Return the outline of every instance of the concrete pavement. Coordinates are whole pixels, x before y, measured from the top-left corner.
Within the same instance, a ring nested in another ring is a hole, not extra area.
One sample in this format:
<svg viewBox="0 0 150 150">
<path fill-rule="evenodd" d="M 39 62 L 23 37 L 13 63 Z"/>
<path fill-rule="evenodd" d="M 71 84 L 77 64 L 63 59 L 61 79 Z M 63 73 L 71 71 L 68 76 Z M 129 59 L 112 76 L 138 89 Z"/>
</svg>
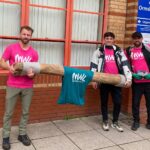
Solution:
<svg viewBox="0 0 150 150">
<path fill-rule="evenodd" d="M 25 146 L 17 140 L 18 130 L 17 126 L 12 127 L 11 136 L 11 143 L 12 150 L 150 150 L 150 130 L 146 129 L 144 124 L 140 127 L 137 131 L 133 131 L 130 129 L 131 119 L 121 113 L 120 122 L 124 128 L 123 134 L 115 130 L 117 129 L 110 128 L 110 131 L 103 131 L 101 127 L 101 116 L 94 116 L 78 118 L 66 120 L 62 120 L 52 121 L 42 123 L 28 124 L 28 134 L 32 141 L 31 146 Z M 0 150 L 1 148 L 2 139 L 0 139 Z M 0 129 L 0 134 L 2 133 L 2 129 Z"/>
</svg>

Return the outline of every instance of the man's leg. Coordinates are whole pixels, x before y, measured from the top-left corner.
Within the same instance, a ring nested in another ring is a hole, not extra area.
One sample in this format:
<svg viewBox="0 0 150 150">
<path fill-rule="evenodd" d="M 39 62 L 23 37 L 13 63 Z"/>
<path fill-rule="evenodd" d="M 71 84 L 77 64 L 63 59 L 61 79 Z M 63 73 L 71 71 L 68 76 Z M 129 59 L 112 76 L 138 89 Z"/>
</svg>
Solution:
<svg viewBox="0 0 150 150">
<path fill-rule="evenodd" d="M 100 90 L 101 104 L 101 111 L 102 113 L 103 121 L 108 120 L 108 102 L 109 90 L 109 86 L 111 85 L 103 84 L 100 86 Z"/>
<path fill-rule="evenodd" d="M 103 122 L 102 127 L 104 131 L 108 131 L 109 130 L 108 115 L 108 103 L 109 89 L 109 85 L 105 84 L 101 84 L 100 89 L 101 104 L 101 109 L 103 120 Z"/>
<path fill-rule="evenodd" d="M 118 130 L 116 131 L 123 132 L 123 128 L 122 128 L 120 124 L 119 126 L 118 120 L 121 108 L 121 102 L 122 98 L 121 93 L 121 88 L 119 87 L 112 86 L 111 92 L 113 103 L 113 116 L 112 125 L 111 123 L 112 128 L 116 128 Z"/>
<path fill-rule="evenodd" d="M 20 91 L 20 89 L 15 88 L 7 87 L 6 92 L 6 97 L 5 108 L 5 112 L 3 120 L 3 138 L 9 137 L 10 136 L 11 124 L 11 120 L 13 113 L 14 109 L 17 99 L 18 95 Z"/>
<path fill-rule="evenodd" d="M 150 128 L 150 83 L 146 83 L 148 84 L 145 84 L 145 88 L 144 93 L 146 102 L 147 112 L 147 122 L 146 126 L 149 130 Z"/>
<path fill-rule="evenodd" d="M 3 137 L 3 141 L 2 145 L 3 149 L 9 150 L 10 148 L 10 143 L 9 139 L 11 128 L 11 120 L 13 113 L 14 109 L 17 99 L 18 95 L 20 91 L 19 89 L 15 88 L 7 87 L 6 92 L 6 97 L 5 108 L 5 112 L 3 120 L 3 131 L 2 135 Z"/>
<path fill-rule="evenodd" d="M 19 126 L 19 133 L 18 140 L 24 144 L 25 146 L 29 146 L 31 143 L 31 141 L 28 136 L 26 132 L 26 128 L 29 116 L 29 110 L 30 106 L 33 93 L 33 89 L 31 88 L 27 88 L 29 89 L 23 89 L 21 93 L 21 97 L 22 109 L 22 115 Z"/>
<path fill-rule="evenodd" d="M 21 119 L 19 125 L 19 135 L 25 135 L 26 133 L 26 126 L 28 121 L 29 115 L 29 111 L 32 98 L 33 93 L 33 89 L 31 88 L 27 88 L 29 89 L 23 89 L 21 93 L 21 98 L 22 110 L 22 114 Z"/>
<path fill-rule="evenodd" d="M 113 105 L 113 122 L 117 122 L 118 120 L 121 108 L 121 98 L 122 100 L 121 93 L 121 88 L 119 87 L 112 86 L 111 95 L 112 95 Z"/>
<path fill-rule="evenodd" d="M 142 84 L 139 84 L 133 83 L 132 88 L 132 107 L 133 121 L 134 121 L 131 128 L 133 130 L 137 130 L 139 127 L 140 118 L 139 113 L 140 106 L 140 102 L 144 89 Z"/>
</svg>

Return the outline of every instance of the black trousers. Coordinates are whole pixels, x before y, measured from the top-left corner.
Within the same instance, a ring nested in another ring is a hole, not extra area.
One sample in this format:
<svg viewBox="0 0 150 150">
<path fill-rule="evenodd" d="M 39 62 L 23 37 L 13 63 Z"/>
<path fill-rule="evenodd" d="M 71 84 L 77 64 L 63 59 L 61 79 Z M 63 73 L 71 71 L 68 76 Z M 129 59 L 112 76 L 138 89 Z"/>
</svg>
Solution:
<svg viewBox="0 0 150 150">
<path fill-rule="evenodd" d="M 147 114 L 147 123 L 149 123 L 150 125 L 150 83 L 133 83 L 132 88 L 132 108 L 133 118 L 135 122 L 139 122 L 140 120 L 139 112 L 140 110 L 140 103 L 142 95 L 146 96 L 145 97 L 146 102 Z"/>
<path fill-rule="evenodd" d="M 102 84 L 100 85 L 100 89 L 101 105 L 101 109 L 103 120 L 103 121 L 108 120 L 108 99 L 109 93 L 111 93 L 113 104 L 113 122 L 114 122 L 118 121 L 119 115 L 121 108 L 121 89 L 122 88 L 111 85 L 107 84 Z"/>
</svg>

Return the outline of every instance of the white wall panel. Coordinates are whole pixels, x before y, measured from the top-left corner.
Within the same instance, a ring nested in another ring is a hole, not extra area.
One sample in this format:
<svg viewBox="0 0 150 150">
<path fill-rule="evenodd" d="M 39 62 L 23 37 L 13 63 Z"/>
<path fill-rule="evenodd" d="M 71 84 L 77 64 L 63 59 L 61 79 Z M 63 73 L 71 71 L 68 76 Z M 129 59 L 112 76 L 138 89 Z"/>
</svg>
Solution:
<svg viewBox="0 0 150 150">
<path fill-rule="evenodd" d="M 100 1 L 104 1 L 102 0 L 74 0 L 74 9 L 80 10 L 91 11 L 95 12 L 99 12 L 99 7 Z"/>
<path fill-rule="evenodd" d="M 73 20 L 72 35 L 72 39 L 75 40 L 79 40 L 96 41 L 100 41 L 102 36 L 102 30 L 103 16 L 99 16 L 94 14 L 88 14 L 84 13 L 74 12 L 73 15 Z M 72 45 L 71 60 L 71 65 L 76 66 L 89 66 L 90 62 L 93 52 L 96 48 L 96 45 L 84 44 L 74 44 Z M 104 0 L 74 0 L 74 10 L 80 10 L 94 12 L 103 12 L 103 8 L 104 4 L 103 5 Z"/>
<path fill-rule="evenodd" d="M 0 39 L 0 55 L 1 57 L 6 47 L 11 44 L 17 42 L 16 40 L 10 40 Z"/>
<path fill-rule="evenodd" d="M 36 8 L 32 7 L 30 10 L 30 26 L 34 29 L 34 33 L 33 37 L 44 38 L 64 38 L 65 30 L 65 12 L 61 11 L 45 9 L 41 8 Z"/>
<path fill-rule="evenodd" d="M 97 46 L 93 44 L 72 44 L 72 48 L 71 59 L 71 65 L 74 66 L 89 66 L 90 64 L 90 60 L 91 62 L 92 55 L 94 51 L 95 49 L 96 51 Z"/>
<path fill-rule="evenodd" d="M 66 13 L 65 11 L 55 10 L 44 8 L 30 7 L 30 25 L 34 30 L 34 32 L 33 37 L 38 38 L 49 38 L 60 39 L 64 39 L 65 33 L 65 21 L 66 21 L 65 17 Z M 64 54 L 64 43 L 60 43 L 44 42 L 33 42 L 35 47 L 36 47 L 40 55 L 40 62 L 44 63 L 48 63 L 63 64 Z M 31 0 L 30 4 L 31 3 L 45 6 L 49 6 L 65 8 L 66 6 L 66 0 Z"/>
<path fill-rule="evenodd" d="M 66 0 L 30 0 L 30 3 L 33 4 L 43 5 L 57 7 L 65 8 L 66 6 Z"/>
<path fill-rule="evenodd" d="M 96 15 L 87 14 L 75 13 L 73 19 L 73 23 L 72 38 L 74 40 L 90 40 L 95 41 L 97 40 L 98 28 L 98 16 Z"/>
<path fill-rule="evenodd" d="M 64 43 L 48 42 L 32 42 L 32 44 L 33 48 L 37 50 L 39 55 L 39 61 L 40 63 L 55 64 L 61 64 L 62 66 L 63 62 L 64 54 L 63 48 L 64 50 L 63 46 L 64 48 Z"/>
<path fill-rule="evenodd" d="M 20 5 L 8 4 L 4 3 L 0 3 L 0 35 L 13 36 L 14 36 L 18 35 L 19 31 L 20 23 Z"/>
</svg>

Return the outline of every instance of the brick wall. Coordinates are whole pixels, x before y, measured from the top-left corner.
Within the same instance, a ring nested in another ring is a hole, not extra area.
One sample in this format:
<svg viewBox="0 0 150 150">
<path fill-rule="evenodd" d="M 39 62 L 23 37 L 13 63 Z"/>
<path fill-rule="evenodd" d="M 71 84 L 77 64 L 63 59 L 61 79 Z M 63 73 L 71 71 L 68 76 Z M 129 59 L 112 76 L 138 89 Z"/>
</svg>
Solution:
<svg viewBox="0 0 150 150">
<path fill-rule="evenodd" d="M 137 15 L 138 4 L 137 0 L 128 0 L 127 6 L 127 10 L 126 23 L 126 24 L 125 41 L 124 39 L 125 43 L 125 47 L 128 47 L 131 43 L 131 34 L 136 31 L 136 27 Z"/>
<path fill-rule="evenodd" d="M 100 107 L 99 97 L 99 91 L 97 90 L 92 90 L 94 89 L 90 86 L 87 87 L 85 98 L 85 104 L 84 106 L 80 106 L 70 105 L 69 104 L 65 105 L 58 105 L 57 102 L 60 92 L 60 77 L 47 75 L 38 75 L 35 80 L 35 82 L 34 93 L 30 110 L 30 116 L 29 121 L 30 123 L 46 121 L 60 119 L 67 119 L 82 116 L 96 115 L 101 113 L 100 112 L 99 106 Z M 0 102 L 1 100 L 0 107 L 0 128 L 2 125 L 3 116 L 4 112 L 5 100 L 6 89 L 5 85 L 6 85 L 7 76 L 5 74 L 4 76 L 0 76 Z M 20 118 L 21 112 L 21 103 L 19 97 L 18 100 L 13 117 L 13 124 L 18 124 Z"/>
<path fill-rule="evenodd" d="M 60 78 L 56 76 L 44 75 L 38 75 L 35 80 L 35 82 L 34 93 L 30 110 L 30 114 L 29 123 L 41 122 L 46 121 L 60 119 L 67 119 L 77 117 L 93 115 L 97 115 L 100 114 L 100 105 L 99 94 L 99 90 L 94 90 L 91 85 L 88 86 L 86 91 L 85 100 L 85 104 L 84 106 L 80 106 L 70 105 L 69 104 L 65 105 L 58 105 L 57 102 L 60 92 Z M 5 100 L 6 89 L 5 85 L 6 85 L 7 76 L 5 74 L 4 76 L 0 76 L 0 102 L 1 100 L 0 107 L 0 128 L 2 125 L 3 116 L 4 112 Z M 15 111 L 14 111 L 12 124 L 18 124 L 20 118 L 21 112 L 21 103 L 19 97 L 16 106 Z M 128 89 L 124 89 L 123 92 L 123 105 L 122 110 L 125 111 L 127 110 L 126 100 L 128 97 Z M 112 109 L 112 106 L 111 97 L 109 97 L 110 101 L 109 102 L 109 111 L 113 110 Z"/>
<path fill-rule="evenodd" d="M 109 4 L 108 21 L 108 31 L 114 32 L 116 36 L 116 44 L 120 45 L 118 46 L 124 47 L 125 30 L 126 14 L 126 9 L 127 5 L 126 0 L 109 0 Z"/>
</svg>

